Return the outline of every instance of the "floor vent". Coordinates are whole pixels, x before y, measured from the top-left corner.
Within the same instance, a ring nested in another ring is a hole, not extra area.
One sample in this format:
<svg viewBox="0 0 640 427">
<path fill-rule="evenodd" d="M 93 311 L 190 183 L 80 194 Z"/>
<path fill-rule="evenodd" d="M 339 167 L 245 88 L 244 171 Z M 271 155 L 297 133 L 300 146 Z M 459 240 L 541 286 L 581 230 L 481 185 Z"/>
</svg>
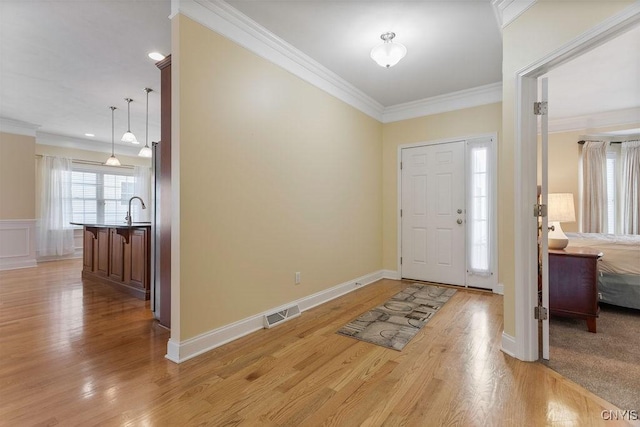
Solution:
<svg viewBox="0 0 640 427">
<path fill-rule="evenodd" d="M 298 305 L 295 305 L 284 309 L 264 316 L 264 327 L 268 329 L 274 326 L 292 318 L 296 317 L 300 315 L 300 309 Z"/>
</svg>

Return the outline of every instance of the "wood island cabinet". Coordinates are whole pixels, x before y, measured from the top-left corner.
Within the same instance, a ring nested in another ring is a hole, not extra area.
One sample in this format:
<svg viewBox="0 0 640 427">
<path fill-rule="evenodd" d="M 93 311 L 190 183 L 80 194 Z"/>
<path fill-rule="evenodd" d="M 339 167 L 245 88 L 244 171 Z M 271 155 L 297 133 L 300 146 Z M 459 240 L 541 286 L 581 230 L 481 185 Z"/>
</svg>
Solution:
<svg viewBox="0 0 640 427">
<path fill-rule="evenodd" d="M 149 299 L 150 295 L 150 226 L 136 227 L 84 226 L 84 245 L 82 277 L 99 282 L 108 284 L 140 299 Z"/>
</svg>

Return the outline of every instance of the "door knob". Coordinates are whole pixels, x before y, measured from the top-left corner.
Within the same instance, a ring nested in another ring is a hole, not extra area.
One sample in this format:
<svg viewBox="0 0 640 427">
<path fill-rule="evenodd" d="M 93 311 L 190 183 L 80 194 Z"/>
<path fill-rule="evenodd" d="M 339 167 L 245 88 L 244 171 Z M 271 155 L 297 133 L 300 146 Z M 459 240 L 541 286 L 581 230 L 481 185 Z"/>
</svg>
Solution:
<svg viewBox="0 0 640 427">
<path fill-rule="evenodd" d="M 457 212 L 459 214 L 463 213 L 462 212 L 462 209 L 458 209 Z"/>
<path fill-rule="evenodd" d="M 462 219 L 457 219 L 457 224 L 462 224 L 463 223 Z"/>
</svg>

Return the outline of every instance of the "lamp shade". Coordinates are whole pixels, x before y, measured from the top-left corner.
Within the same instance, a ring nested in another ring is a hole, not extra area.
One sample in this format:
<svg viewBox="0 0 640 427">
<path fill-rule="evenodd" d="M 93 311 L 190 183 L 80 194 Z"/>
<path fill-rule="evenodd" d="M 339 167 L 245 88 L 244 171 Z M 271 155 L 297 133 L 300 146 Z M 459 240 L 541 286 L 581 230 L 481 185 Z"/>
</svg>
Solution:
<svg viewBox="0 0 640 427">
<path fill-rule="evenodd" d="M 138 154 L 138 156 L 147 158 L 151 158 L 152 156 L 152 152 L 151 148 L 147 145 L 143 146 L 145 147 L 142 147 Z"/>
<path fill-rule="evenodd" d="M 106 160 L 105 165 L 112 166 L 120 166 L 121 164 L 120 162 L 115 155 L 114 148 L 114 112 L 116 108 L 116 107 L 112 106 L 108 108 L 112 109 L 111 110 L 112 133 L 112 153 L 110 157 Z"/>
<path fill-rule="evenodd" d="M 105 165 L 112 166 L 121 166 L 121 164 L 119 160 L 113 155 L 106 160 Z"/>
<path fill-rule="evenodd" d="M 548 234 L 548 245 L 549 249 L 554 249 L 558 250 L 563 249 L 568 245 L 569 241 L 561 226 L 560 222 L 575 222 L 575 212 L 573 200 L 573 194 L 569 193 L 550 193 L 548 196 L 548 219 L 550 226 L 550 230 Z"/>
<path fill-rule="evenodd" d="M 553 222 L 575 222 L 575 211 L 573 199 L 573 194 L 569 193 L 550 193 L 548 196 L 548 221 Z"/>
<path fill-rule="evenodd" d="M 371 58 L 379 65 L 386 68 L 389 68 L 395 65 L 406 55 L 407 51 L 406 47 L 399 43 L 393 41 L 395 34 L 392 32 L 381 34 L 381 38 L 384 42 L 373 48 L 370 54 Z"/>
<path fill-rule="evenodd" d="M 139 143 L 137 140 L 137 139 L 133 133 L 129 131 L 128 131 L 123 134 L 122 141 L 125 142 L 136 144 L 140 144 Z"/>
<path fill-rule="evenodd" d="M 124 98 L 127 103 L 128 111 L 127 115 L 128 119 L 128 125 L 127 130 L 123 135 L 121 139 L 121 141 L 129 143 L 138 144 L 139 144 L 135 135 L 131 132 L 130 127 L 130 104 L 133 100 L 130 98 Z"/>
</svg>

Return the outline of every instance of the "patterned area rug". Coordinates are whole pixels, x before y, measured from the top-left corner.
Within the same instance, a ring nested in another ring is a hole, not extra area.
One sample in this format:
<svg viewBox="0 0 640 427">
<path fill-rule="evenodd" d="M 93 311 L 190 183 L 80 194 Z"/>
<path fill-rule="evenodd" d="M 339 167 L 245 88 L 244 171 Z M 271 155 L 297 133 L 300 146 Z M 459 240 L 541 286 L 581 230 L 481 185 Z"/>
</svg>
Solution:
<svg viewBox="0 0 640 427">
<path fill-rule="evenodd" d="M 455 293 L 454 289 L 432 285 L 423 285 L 414 283 L 383 304 L 363 314 L 337 331 L 338 334 L 347 336 L 399 351 L 403 348 Z"/>
</svg>

